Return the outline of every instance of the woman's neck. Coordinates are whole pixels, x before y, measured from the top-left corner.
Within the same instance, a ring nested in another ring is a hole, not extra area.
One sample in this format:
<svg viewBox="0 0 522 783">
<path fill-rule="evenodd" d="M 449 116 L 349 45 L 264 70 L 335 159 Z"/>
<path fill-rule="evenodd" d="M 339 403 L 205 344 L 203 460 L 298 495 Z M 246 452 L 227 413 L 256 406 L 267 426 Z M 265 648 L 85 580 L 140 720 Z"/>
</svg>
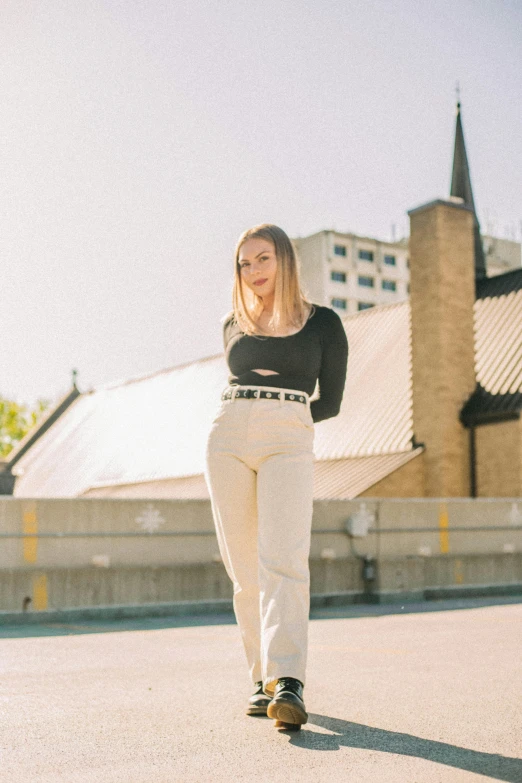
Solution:
<svg viewBox="0 0 522 783">
<path fill-rule="evenodd" d="M 270 316 L 273 312 L 274 306 L 274 297 L 273 295 L 267 300 L 262 300 L 263 304 L 263 313 Z"/>
</svg>

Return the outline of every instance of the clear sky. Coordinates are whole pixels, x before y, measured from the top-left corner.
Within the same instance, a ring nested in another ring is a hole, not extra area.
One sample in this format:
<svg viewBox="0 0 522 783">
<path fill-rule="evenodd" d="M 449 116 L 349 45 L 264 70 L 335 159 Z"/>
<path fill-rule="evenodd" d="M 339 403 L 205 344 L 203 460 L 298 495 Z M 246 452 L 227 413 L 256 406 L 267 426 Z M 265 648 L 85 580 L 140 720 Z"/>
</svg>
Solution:
<svg viewBox="0 0 522 783">
<path fill-rule="evenodd" d="M 126 380 L 222 351 L 220 317 L 231 308 L 233 248 L 242 230 L 264 221 L 279 224 L 293 238 L 329 228 L 388 239 L 409 233 L 407 210 L 449 193 L 455 122 L 455 83 L 460 81 L 463 125 L 480 228 L 521 241 L 522 226 L 522 4 L 517 0 L 262 0 L 235 0 L 4 0 L 0 5 L 0 164 L 0 288 L 1 294 L 0 395 L 31 405 L 38 396 L 55 400 L 70 390 L 72 368 L 77 368 L 80 391 Z"/>
</svg>

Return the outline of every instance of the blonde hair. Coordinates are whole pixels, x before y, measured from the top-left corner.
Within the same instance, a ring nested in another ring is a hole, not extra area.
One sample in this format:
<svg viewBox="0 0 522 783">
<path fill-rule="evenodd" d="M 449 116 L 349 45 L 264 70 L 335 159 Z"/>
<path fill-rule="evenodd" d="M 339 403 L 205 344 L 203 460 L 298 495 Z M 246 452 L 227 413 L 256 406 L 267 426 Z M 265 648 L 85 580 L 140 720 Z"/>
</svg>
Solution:
<svg viewBox="0 0 522 783">
<path fill-rule="evenodd" d="M 274 246 L 277 263 L 273 312 L 269 323 L 274 331 L 284 332 L 302 328 L 307 320 L 312 304 L 302 291 L 299 274 L 299 262 L 294 248 L 287 234 L 276 225 L 265 223 L 248 229 L 242 233 L 236 245 L 234 256 L 234 277 L 232 297 L 234 320 L 245 334 L 271 336 L 272 330 L 264 330 L 256 322 L 263 309 L 263 299 L 243 284 L 239 263 L 240 250 L 244 242 L 250 239 L 264 239 Z"/>
</svg>

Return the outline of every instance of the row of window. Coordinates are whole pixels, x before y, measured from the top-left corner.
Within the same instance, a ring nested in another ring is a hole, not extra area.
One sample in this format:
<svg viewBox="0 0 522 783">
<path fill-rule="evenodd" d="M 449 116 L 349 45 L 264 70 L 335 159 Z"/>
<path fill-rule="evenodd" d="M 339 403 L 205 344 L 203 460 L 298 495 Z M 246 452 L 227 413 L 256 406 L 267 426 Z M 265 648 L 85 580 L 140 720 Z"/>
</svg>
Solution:
<svg viewBox="0 0 522 783">
<path fill-rule="evenodd" d="M 374 261 L 374 252 L 368 250 L 358 249 L 358 257 L 360 260 L 364 260 L 372 262 Z M 340 256 L 346 257 L 347 253 L 347 248 L 343 245 L 334 245 L 334 254 Z M 388 255 L 384 255 L 384 263 L 391 266 L 396 266 L 396 258 L 394 255 L 390 255 L 386 254 Z"/>
<path fill-rule="evenodd" d="M 347 300 L 339 298 L 331 298 L 331 305 L 339 309 L 347 309 Z M 375 304 L 373 303 L 358 301 L 358 310 L 360 311 L 375 306 Z"/>
<path fill-rule="evenodd" d="M 358 285 L 366 287 L 374 287 L 375 282 L 374 278 L 366 276 L 358 275 Z M 331 279 L 340 282 L 346 282 L 346 273 L 337 271 L 331 271 Z M 382 290 L 396 291 L 396 282 L 391 280 L 382 280 Z"/>
</svg>

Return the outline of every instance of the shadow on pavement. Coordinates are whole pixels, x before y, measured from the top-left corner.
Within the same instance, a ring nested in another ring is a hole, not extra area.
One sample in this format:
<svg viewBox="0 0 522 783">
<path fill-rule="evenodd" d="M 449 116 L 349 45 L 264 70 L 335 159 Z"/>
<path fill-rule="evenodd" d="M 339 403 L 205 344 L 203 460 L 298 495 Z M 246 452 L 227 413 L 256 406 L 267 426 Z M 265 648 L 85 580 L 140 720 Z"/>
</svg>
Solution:
<svg viewBox="0 0 522 783">
<path fill-rule="evenodd" d="M 403 614 L 465 610 L 497 605 L 518 604 L 522 603 L 522 595 L 514 595 L 512 596 L 491 596 L 469 597 L 416 601 L 410 601 L 403 603 L 396 602 L 392 603 L 361 604 L 346 606 L 329 606 L 312 609 L 310 615 L 311 619 L 318 619 L 381 616 L 395 614 Z"/>
<path fill-rule="evenodd" d="M 159 616 L 130 617 L 117 619 L 85 619 L 54 621 L 46 621 L 42 617 L 42 623 L 15 624 L 0 626 L 0 638 L 19 638 L 144 630 L 153 630 L 184 627 L 236 624 L 235 616 L 231 613 L 214 614 L 187 614 L 176 616 Z M 445 611 L 451 611 L 478 608 L 495 605 L 516 604 L 522 603 L 522 596 L 488 596 L 490 597 L 462 598 L 416 602 L 381 604 L 355 604 L 312 608 L 310 615 L 311 620 L 319 619 L 350 618 Z"/>
<path fill-rule="evenodd" d="M 416 757 L 511 783 L 522 783 L 522 760 L 520 759 L 482 752 L 418 737 L 413 735 L 385 730 L 313 713 L 309 713 L 309 722 L 299 733 L 289 732 L 283 729 L 280 733 L 287 733 L 292 744 L 304 748 L 327 751 L 338 750 L 341 746 L 391 753 L 398 755 Z M 327 735 L 313 731 L 314 724 L 333 733 Z"/>
<path fill-rule="evenodd" d="M 216 614 L 214 615 L 203 615 L 129 618 L 108 620 L 81 620 L 62 622 L 55 621 L 38 624 L 0 626 L 0 638 L 22 638 L 48 636 L 59 636 L 81 634 L 163 629 L 200 626 L 236 624 L 235 616 L 231 614 Z"/>
</svg>

